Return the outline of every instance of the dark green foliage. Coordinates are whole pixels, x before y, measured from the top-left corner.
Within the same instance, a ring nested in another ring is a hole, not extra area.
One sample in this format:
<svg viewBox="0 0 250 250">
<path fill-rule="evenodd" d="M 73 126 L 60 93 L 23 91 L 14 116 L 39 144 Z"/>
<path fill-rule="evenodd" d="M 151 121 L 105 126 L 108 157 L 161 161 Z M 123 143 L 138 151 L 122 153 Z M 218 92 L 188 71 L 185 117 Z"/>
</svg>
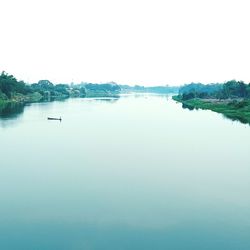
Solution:
<svg viewBox="0 0 250 250">
<path fill-rule="evenodd" d="M 216 99 L 222 99 L 245 98 L 249 98 L 250 96 L 250 84 L 246 84 L 242 81 L 231 80 L 223 84 L 210 84 L 206 85 L 199 83 L 192 83 L 184 86 L 180 88 L 179 93 L 182 96 L 183 100 L 186 100 L 194 98 L 209 99 L 209 98 Z"/>
<path fill-rule="evenodd" d="M 58 92 L 63 94 L 64 95 L 69 96 L 69 86 L 66 84 L 58 84 L 56 85 L 55 85 L 54 89 L 53 87 L 54 92 Z"/>
<path fill-rule="evenodd" d="M 85 97 L 86 95 L 86 91 L 84 87 L 80 87 L 79 89 L 80 93 L 80 97 Z"/>
<path fill-rule="evenodd" d="M 54 86 L 53 83 L 52 83 L 48 80 L 39 80 L 38 85 L 42 87 L 40 88 L 42 88 L 46 90 L 53 90 Z"/>
<path fill-rule="evenodd" d="M 233 101 L 228 103 L 229 106 L 233 107 L 238 108 L 238 109 L 243 108 L 249 105 L 249 101 L 245 100 L 240 101 L 234 100 Z"/>
<path fill-rule="evenodd" d="M 185 85 L 179 89 L 179 93 L 181 96 L 182 94 L 184 98 L 192 99 L 193 98 L 209 98 L 213 97 L 218 94 L 221 90 L 222 89 L 222 85 L 220 84 L 212 84 L 206 85 L 199 83 L 190 83 L 192 84 Z"/>
<path fill-rule="evenodd" d="M 61 97 L 65 98 L 70 96 L 70 90 L 68 85 L 64 84 L 52 85 L 54 84 L 47 80 L 41 80 L 37 83 L 32 84 L 30 85 L 26 84 L 22 81 L 18 81 L 15 77 L 4 72 L 2 72 L 0 76 L 0 102 L 12 101 L 17 102 L 32 102 L 37 101 L 44 100 L 56 97 Z"/>
<path fill-rule="evenodd" d="M 35 92 L 39 92 L 41 95 L 46 96 L 47 94 L 47 92 L 53 92 L 54 90 L 54 85 L 48 80 L 41 80 L 37 83 L 35 83 L 31 85 L 31 89 Z"/>
<path fill-rule="evenodd" d="M 30 93 L 31 91 L 29 87 L 22 81 L 17 81 L 17 80 L 13 75 L 9 75 L 3 71 L 0 76 L 0 92 L 7 96 L 7 98 L 11 98 L 13 94 L 17 93 L 26 94 Z"/>
<path fill-rule="evenodd" d="M 245 82 L 232 80 L 227 82 L 223 85 L 223 88 L 222 93 L 223 93 L 222 97 L 225 98 L 235 98 L 239 97 L 243 98 L 247 96 L 247 85 L 243 83 Z"/>
<path fill-rule="evenodd" d="M 195 93 L 193 92 L 189 92 L 191 93 L 183 93 L 182 98 L 183 100 L 187 100 L 195 98 Z"/>
</svg>

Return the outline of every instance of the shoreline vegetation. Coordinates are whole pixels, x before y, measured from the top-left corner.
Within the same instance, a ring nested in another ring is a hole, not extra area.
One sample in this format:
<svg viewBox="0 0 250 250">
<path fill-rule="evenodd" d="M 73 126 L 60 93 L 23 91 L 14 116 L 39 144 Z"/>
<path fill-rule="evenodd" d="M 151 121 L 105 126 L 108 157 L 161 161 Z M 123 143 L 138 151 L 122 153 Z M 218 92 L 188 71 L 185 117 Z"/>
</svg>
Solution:
<svg viewBox="0 0 250 250">
<path fill-rule="evenodd" d="M 78 97 L 83 98 L 109 97 L 114 98 L 119 98 L 120 94 L 125 94 L 134 92 L 139 93 L 160 93 L 164 94 L 171 93 L 178 93 L 178 87 L 164 86 L 147 87 L 135 85 L 136 86 L 120 85 L 114 82 L 111 82 L 99 84 L 82 82 L 78 84 L 73 83 L 69 84 L 54 84 L 48 80 L 41 80 L 36 83 L 28 84 L 22 81 L 18 81 L 14 76 L 7 73 L 3 71 L 0 76 L 0 105 L 4 105 L 10 103 L 23 103 L 21 104 L 30 103 L 48 101 L 59 100 Z"/>
<path fill-rule="evenodd" d="M 187 108 L 191 110 L 196 109 L 210 110 L 222 114 L 226 117 L 232 120 L 236 120 L 242 123 L 250 125 L 250 84 L 245 84 L 244 82 L 232 80 L 223 84 L 209 84 L 211 85 L 196 84 L 192 83 L 184 86 L 179 89 L 179 94 L 171 98 L 176 101 L 182 103 L 183 108 Z"/>
<path fill-rule="evenodd" d="M 49 101 L 57 99 L 63 99 L 71 97 L 86 97 L 86 92 L 84 87 L 78 86 L 70 86 L 66 84 L 59 84 L 55 85 L 48 80 L 41 80 L 37 82 L 39 83 L 28 84 L 22 81 L 18 81 L 13 75 L 10 75 L 3 71 L 0 76 L 0 105 L 11 103 L 30 103 L 44 101 Z"/>
<path fill-rule="evenodd" d="M 41 80 L 36 83 L 28 84 L 22 81 L 18 81 L 13 75 L 10 75 L 3 71 L 0 76 L 0 111 L 6 110 L 19 105 L 25 105 L 26 103 L 43 102 L 48 102 L 56 100 L 63 100 L 69 98 L 74 98 L 78 97 L 83 98 L 103 98 L 101 97 L 119 98 L 120 94 L 137 93 L 178 94 L 172 97 L 175 101 L 182 103 L 183 108 L 194 109 L 200 109 L 209 110 L 223 114 L 225 117 L 245 123 L 250 124 L 250 83 L 246 84 L 241 81 L 232 80 L 222 84 L 218 83 L 214 84 L 209 84 L 193 83 L 185 85 L 181 87 L 165 86 L 146 87 L 137 85 L 133 86 L 125 85 L 119 85 L 115 82 L 111 82 L 99 84 L 82 82 L 78 84 L 73 83 L 69 84 L 59 83 L 61 84 L 54 84 L 48 80 Z"/>
<path fill-rule="evenodd" d="M 66 83 L 54 84 L 48 80 L 41 80 L 36 83 L 28 84 L 22 81 L 18 81 L 13 75 L 10 75 L 3 71 L 0 75 L 0 118 L 4 118 L 15 117 L 23 113 L 25 105 L 29 103 L 42 102 L 49 102 L 57 100 L 65 100 L 69 98 L 109 98 L 118 99 L 121 94 L 138 93 L 154 93 L 161 94 L 178 93 L 179 87 L 163 86 L 146 87 L 137 85 L 133 86 L 125 85 L 119 85 L 115 82 L 111 82 L 99 84 L 86 82 L 65 84 Z"/>
</svg>

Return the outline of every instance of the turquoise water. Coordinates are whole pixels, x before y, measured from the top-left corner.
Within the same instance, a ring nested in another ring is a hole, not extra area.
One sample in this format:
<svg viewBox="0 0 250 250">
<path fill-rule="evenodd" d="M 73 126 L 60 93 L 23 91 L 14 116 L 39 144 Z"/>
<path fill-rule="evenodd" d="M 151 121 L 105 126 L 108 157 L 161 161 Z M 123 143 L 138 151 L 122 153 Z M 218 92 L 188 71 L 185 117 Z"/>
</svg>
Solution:
<svg viewBox="0 0 250 250">
<path fill-rule="evenodd" d="M 0 112 L 0 249 L 7 250 L 81 250 L 94 250 L 98 249 L 119 250 L 148 249 L 183 250 L 250 250 L 250 126 L 229 120 L 219 114 L 208 111 L 191 111 L 172 101 L 170 97 L 153 95 L 132 95 L 114 99 L 71 99 L 61 102 L 39 103 L 26 106 L 10 107 Z M 46 120 L 48 116 L 63 117 L 62 122 Z"/>
</svg>

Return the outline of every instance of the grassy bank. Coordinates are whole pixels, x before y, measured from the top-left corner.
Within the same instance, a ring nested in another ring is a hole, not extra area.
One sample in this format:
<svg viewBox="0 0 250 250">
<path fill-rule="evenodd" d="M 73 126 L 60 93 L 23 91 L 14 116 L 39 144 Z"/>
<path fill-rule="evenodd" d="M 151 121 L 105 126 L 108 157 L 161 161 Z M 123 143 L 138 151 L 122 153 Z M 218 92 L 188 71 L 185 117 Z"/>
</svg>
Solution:
<svg viewBox="0 0 250 250">
<path fill-rule="evenodd" d="M 223 114 L 224 116 L 233 120 L 237 120 L 243 123 L 248 123 L 250 126 L 250 99 L 236 99 L 238 100 L 230 99 L 223 100 L 215 99 L 204 99 L 196 98 L 187 100 L 183 100 L 180 96 L 173 96 L 174 100 L 182 103 L 188 107 L 198 109 L 210 110 Z"/>
</svg>

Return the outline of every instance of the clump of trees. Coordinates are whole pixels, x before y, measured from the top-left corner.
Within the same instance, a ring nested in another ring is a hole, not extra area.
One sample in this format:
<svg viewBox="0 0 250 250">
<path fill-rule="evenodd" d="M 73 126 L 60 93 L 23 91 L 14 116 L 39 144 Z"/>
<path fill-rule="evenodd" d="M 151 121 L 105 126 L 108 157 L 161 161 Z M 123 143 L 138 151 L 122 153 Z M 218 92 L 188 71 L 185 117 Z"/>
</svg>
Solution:
<svg viewBox="0 0 250 250">
<path fill-rule="evenodd" d="M 55 85 L 48 80 L 41 80 L 37 83 L 29 85 L 22 81 L 18 81 L 13 75 L 10 75 L 3 71 L 0 76 L 0 100 L 6 100 L 15 99 L 16 96 L 20 97 L 21 96 L 27 97 L 27 95 L 37 94 L 39 94 L 40 98 L 44 99 L 57 98 L 78 97 L 85 97 L 86 93 L 85 88 L 81 86 L 77 86 L 71 87 L 67 84 L 59 84 Z M 33 96 L 32 101 L 34 100 L 34 95 Z"/>
<path fill-rule="evenodd" d="M 30 86 L 26 85 L 23 81 L 19 81 L 12 75 L 10 75 L 3 71 L 0 76 L 0 97 L 3 99 L 9 99 L 16 93 L 24 94 L 24 95 L 32 92 L 32 90 Z"/>
<path fill-rule="evenodd" d="M 36 83 L 31 84 L 27 84 L 23 81 L 19 81 L 12 75 L 7 74 L 6 72 L 2 72 L 0 76 L 0 100 L 14 100 L 17 102 L 31 102 L 43 100 L 50 100 L 62 98 L 75 97 L 82 97 L 117 96 L 120 94 L 121 90 L 120 86 L 114 82 L 110 82 L 102 84 L 89 83 L 73 84 L 54 84 L 48 80 L 41 80 Z"/>
<path fill-rule="evenodd" d="M 238 81 L 233 80 L 229 81 L 224 84 L 223 83 L 223 88 L 221 92 L 219 93 L 219 97 L 224 99 L 229 98 L 250 98 L 250 83 L 248 84 L 246 84 L 242 81 Z"/>
<path fill-rule="evenodd" d="M 120 92 L 121 89 L 120 86 L 113 82 L 109 82 L 111 83 L 98 84 L 88 83 L 84 85 L 86 86 L 83 86 L 87 89 L 86 90 L 96 91 L 100 91 L 115 92 Z"/>
<path fill-rule="evenodd" d="M 77 85 L 73 85 L 79 88 L 80 86 L 80 88 L 84 87 L 86 93 L 86 97 L 118 97 L 121 91 L 121 88 L 117 83 L 113 82 L 110 82 L 101 84 L 91 83 L 82 83 Z"/>
<path fill-rule="evenodd" d="M 223 84 L 210 84 L 206 85 L 199 83 L 193 83 L 186 85 L 185 85 L 179 89 L 179 96 L 183 100 L 187 100 L 195 98 L 199 98 L 224 99 L 249 98 L 250 98 L 250 83 L 248 84 L 247 84 L 242 81 L 231 80 Z"/>
</svg>

